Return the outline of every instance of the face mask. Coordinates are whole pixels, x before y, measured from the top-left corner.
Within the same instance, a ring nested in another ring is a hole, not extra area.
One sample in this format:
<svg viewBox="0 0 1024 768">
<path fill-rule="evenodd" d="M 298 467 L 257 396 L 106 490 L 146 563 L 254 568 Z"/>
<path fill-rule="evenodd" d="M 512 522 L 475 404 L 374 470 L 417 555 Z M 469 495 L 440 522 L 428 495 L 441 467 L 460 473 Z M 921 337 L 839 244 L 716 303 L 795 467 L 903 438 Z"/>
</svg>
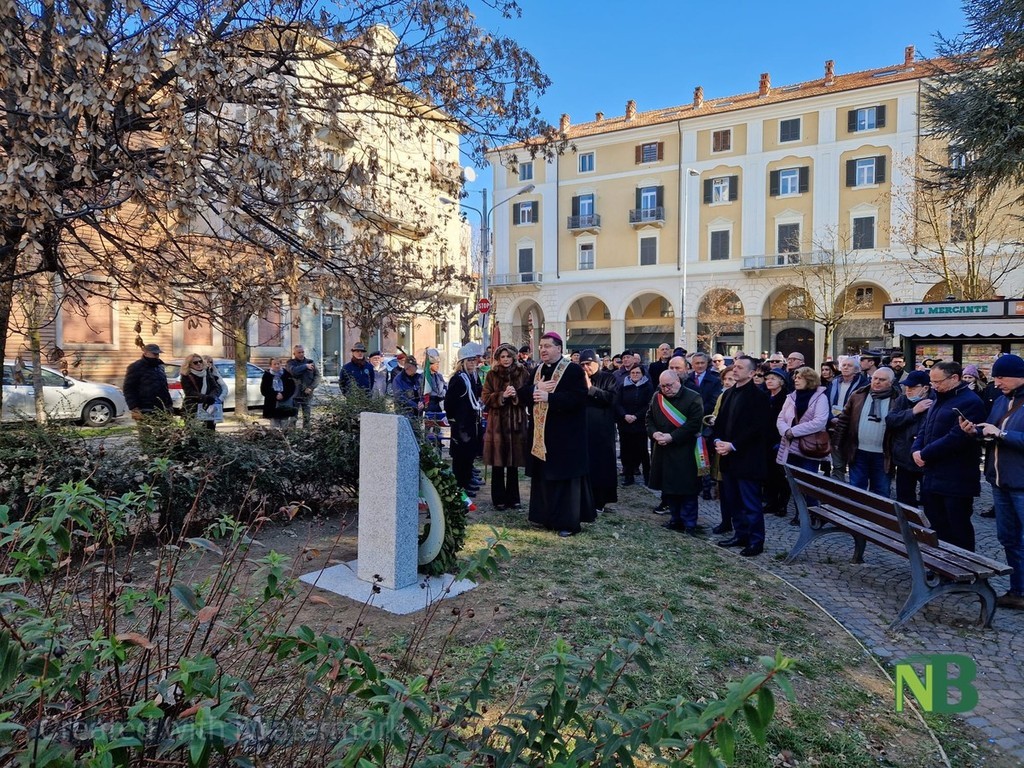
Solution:
<svg viewBox="0 0 1024 768">
<path fill-rule="evenodd" d="M 924 395 L 919 395 L 917 396 L 908 396 L 908 400 L 912 403 L 915 403 L 923 399 Z"/>
</svg>

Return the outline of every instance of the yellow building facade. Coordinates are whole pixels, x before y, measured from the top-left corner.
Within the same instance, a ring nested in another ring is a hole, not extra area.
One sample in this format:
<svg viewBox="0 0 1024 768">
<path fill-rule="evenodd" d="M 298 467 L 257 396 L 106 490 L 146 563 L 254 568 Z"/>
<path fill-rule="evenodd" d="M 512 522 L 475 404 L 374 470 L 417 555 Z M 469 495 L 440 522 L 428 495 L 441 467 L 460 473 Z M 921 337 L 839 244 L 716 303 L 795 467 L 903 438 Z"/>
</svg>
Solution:
<svg viewBox="0 0 1024 768">
<path fill-rule="evenodd" d="M 630 100 L 624 115 L 575 125 L 563 114 L 560 128 L 574 150 L 550 159 L 531 159 L 522 147 L 505 147 L 490 153 L 497 204 L 531 183 L 534 190 L 495 210 L 492 300 L 506 340 L 533 343 L 544 329 L 562 333 L 571 349 L 593 347 L 614 353 L 630 347 L 650 353 L 661 342 L 731 354 L 800 350 L 810 362 L 866 348 L 898 345 L 881 318 L 884 303 L 921 300 L 941 286 L 915 280 L 899 263 L 909 248 L 902 234 L 914 228 L 900 195 L 913 195 L 915 166 L 923 136 L 918 116 L 922 80 L 929 71 L 910 46 L 900 65 L 840 76 L 828 61 L 821 78 L 774 89 L 767 73 L 761 75 L 756 92 L 708 100 L 698 86 L 690 104 L 643 112 Z M 825 349 L 826 328 L 841 313 Z M 1021 285 L 1001 287 L 1000 294 L 1020 293 Z"/>
</svg>

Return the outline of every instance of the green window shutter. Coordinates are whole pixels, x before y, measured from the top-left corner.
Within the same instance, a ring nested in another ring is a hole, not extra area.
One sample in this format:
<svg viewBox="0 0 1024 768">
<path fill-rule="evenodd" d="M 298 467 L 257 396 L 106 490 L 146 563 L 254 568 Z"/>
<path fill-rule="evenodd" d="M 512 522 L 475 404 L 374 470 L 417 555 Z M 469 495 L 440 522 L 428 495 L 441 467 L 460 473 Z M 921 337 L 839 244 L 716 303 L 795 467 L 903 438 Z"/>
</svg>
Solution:
<svg viewBox="0 0 1024 768">
<path fill-rule="evenodd" d="M 526 204 L 531 205 L 532 213 L 532 219 L 534 223 L 539 223 L 539 202 L 533 201 Z"/>
<path fill-rule="evenodd" d="M 801 194 L 809 191 L 809 166 L 804 166 L 799 168 L 799 183 L 798 190 Z"/>
<path fill-rule="evenodd" d="M 875 159 L 875 183 L 880 184 L 886 181 L 886 156 L 877 156 Z"/>
<path fill-rule="evenodd" d="M 635 209 L 640 210 L 642 207 L 642 191 L 640 187 L 635 190 Z"/>
<path fill-rule="evenodd" d="M 856 159 L 851 159 L 846 162 L 846 187 L 852 187 L 856 186 Z"/>
<path fill-rule="evenodd" d="M 703 183 L 703 202 L 706 204 L 710 204 L 712 201 L 712 179 L 706 179 Z"/>
<path fill-rule="evenodd" d="M 520 203 L 514 203 L 512 207 L 512 213 L 513 225 L 519 224 L 520 220 Z"/>
<path fill-rule="evenodd" d="M 848 110 L 848 131 L 852 133 L 857 131 L 857 110 Z"/>
<path fill-rule="evenodd" d="M 659 185 L 656 189 L 656 206 L 661 207 L 664 205 L 664 201 L 663 197 L 664 187 Z"/>
<path fill-rule="evenodd" d="M 580 214 L 580 196 L 573 196 L 571 206 L 571 215 L 577 218 Z"/>
<path fill-rule="evenodd" d="M 734 201 L 738 199 L 738 175 L 733 175 L 729 177 L 729 200 Z"/>
<path fill-rule="evenodd" d="M 886 121 L 886 109 L 885 105 L 880 105 L 875 108 L 876 116 L 876 127 L 879 128 L 885 127 Z"/>
<path fill-rule="evenodd" d="M 770 196 L 778 196 L 780 193 L 780 170 L 774 170 L 770 172 L 770 184 L 769 182 L 770 190 Z"/>
</svg>

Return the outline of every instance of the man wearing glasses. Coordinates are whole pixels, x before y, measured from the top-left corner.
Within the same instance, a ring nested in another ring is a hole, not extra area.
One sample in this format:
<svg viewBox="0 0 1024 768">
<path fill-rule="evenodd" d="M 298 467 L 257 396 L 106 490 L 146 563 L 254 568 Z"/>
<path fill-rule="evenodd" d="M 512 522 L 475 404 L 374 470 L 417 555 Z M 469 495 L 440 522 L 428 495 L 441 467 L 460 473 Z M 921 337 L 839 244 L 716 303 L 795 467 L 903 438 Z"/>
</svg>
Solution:
<svg viewBox="0 0 1024 768">
<path fill-rule="evenodd" d="M 788 355 L 786 359 L 787 370 L 791 377 L 791 379 L 797 369 L 805 366 L 805 359 L 804 355 L 798 352 L 793 352 Z"/>
<path fill-rule="evenodd" d="M 935 396 L 935 404 L 929 409 L 912 447 L 912 454 L 915 464 L 922 469 L 922 504 L 924 511 L 940 540 L 970 551 L 975 550 L 975 534 L 971 518 L 974 498 L 980 494 L 980 445 L 960 428 L 960 417 L 973 424 L 985 420 L 985 407 L 982 400 L 961 381 L 962 369 L 958 362 L 937 362 L 928 372 L 931 386 Z"/>
<path fill-rule="evenodd" d="M 698 437 L 702 428 L 703 408 L 699 394 L 682 386 L 679 375 L 675 371 L 666 370 L 659 377 L 659 392 L 654 395 L 648 412 L 647 425 L 648 434 L 654 444 L 650 482 L 650 488 L 661 491 L 672 518 L 663 526 L 668 529 L 693 535 L 698 532 L 698 494 L 701 488 L 695 450 Z"/>
<path fill-rule="evenodd" d="M 786 359 L 779 353 L 775 353 L 770 356 L 768 362 L 770 363 L 772 368 L 777 368 L 786 366 Z"/>
</svg>

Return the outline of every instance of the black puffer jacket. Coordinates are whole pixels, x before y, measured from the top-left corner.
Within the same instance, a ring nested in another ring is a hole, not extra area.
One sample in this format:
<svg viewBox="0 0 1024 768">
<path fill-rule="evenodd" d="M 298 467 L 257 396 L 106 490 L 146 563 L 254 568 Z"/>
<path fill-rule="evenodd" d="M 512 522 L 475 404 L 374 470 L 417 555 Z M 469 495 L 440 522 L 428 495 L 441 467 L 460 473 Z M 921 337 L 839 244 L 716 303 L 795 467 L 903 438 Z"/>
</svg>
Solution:
<svg viewBox="0 0 1024 768">
<path fill-rule="evenodd" d="M 129 409 L 150 412 L 157 410 L 171 410 L 172 403 L 163 361 L 158 358 L 147 358 L 143 357 L 128 366 L 123 382 L 122 389 Z"/>
<path fill-rule="evenodd" d="M 923 411 L 919 414 L 914 414 L 913 409 L 916 403 L 910 401 L 906 394 L 901 394 L 891 405 L 886 417 L 886 442 L 889 448 L 891 465 L 901 469 L 921 474 L 923 470 L 913 462 L 912 449 L 915 438 L 924 421 L 927 411 Z"/>
<path fill-rule="evenodd" d="M 627 379 L 616 394 L 616 415 L 620 433 L 647 433 L 646 422 L 647 412 L 654 394 L 654 389 L 651 381 L 645 377 L 635 384 Z M 628 423 L 623 419 L 627 414 L 638 418 L 632 423 Z"/>
</svg>

